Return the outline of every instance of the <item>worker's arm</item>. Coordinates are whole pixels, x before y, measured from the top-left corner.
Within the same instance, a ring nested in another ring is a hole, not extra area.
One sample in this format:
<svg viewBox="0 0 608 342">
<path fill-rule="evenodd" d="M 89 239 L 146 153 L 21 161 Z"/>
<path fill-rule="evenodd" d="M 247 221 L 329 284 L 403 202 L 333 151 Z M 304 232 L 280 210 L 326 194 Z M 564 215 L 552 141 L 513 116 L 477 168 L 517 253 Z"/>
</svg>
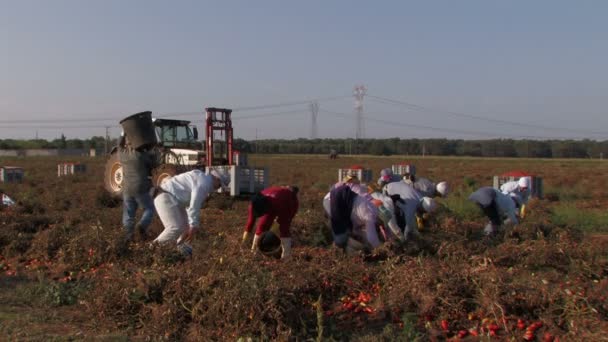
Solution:
<svg viewBox="0 0 608 342">
<path fill-rule="evenodd" d="M 247 222 L 245 228 L 245 232 L 251 232 L 256 220 L 256 219 L 253 213 L 253 205 L 250 203 L 249 202 L 248 209 L 248 215 Z"/>
</svg>

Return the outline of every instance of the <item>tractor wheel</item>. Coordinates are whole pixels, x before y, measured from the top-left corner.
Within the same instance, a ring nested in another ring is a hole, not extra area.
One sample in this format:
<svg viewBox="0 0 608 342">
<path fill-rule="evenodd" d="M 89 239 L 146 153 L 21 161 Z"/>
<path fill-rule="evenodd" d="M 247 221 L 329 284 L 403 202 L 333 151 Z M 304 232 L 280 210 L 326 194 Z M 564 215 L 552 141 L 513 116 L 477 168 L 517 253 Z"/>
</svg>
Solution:
<svg viewBox="0 0 608 342">
<path fill-rule="evenodd" d="M 162 164 L 153 171 L 152 175 L 152 179 L 154 187 L 159 187 L 163 180 L 174 176 L 179 173 L 176 165 L 168 164 Z"/>
<path fill-rule="evenodd" d="M 119 156 L 117 152 L 111 154 L 105 165 L 104 180 L 104 185 L 105 189 L 109 192 L 112 197 L 118 198 L 122 197 L 123 168 L 119 160 Z"/>
</svg>

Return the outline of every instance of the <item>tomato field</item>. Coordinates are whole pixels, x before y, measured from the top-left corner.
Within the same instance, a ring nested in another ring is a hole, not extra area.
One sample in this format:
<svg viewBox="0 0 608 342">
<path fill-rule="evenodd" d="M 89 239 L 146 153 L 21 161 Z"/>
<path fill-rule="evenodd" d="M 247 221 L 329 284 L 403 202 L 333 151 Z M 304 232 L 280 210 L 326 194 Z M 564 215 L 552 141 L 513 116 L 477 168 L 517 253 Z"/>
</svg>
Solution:
<svg viewBox="0 0 608 342">
<path fill-rule="evenodd" d="M 608 164 L 600 160 L 561 160 L 347 156 L 333 160 L 317 155 L 250 155 L 249 164 L 268 167 L 271 185 L 299 185 L 300 208 L 292 226 L 294 247 L 292 259 L 285 262 L 255 254 L 240 245 L 247 214 L 247 201 L 215 194 L 202 210 L 202 227 L 193 243 L 193 258 L 184 259 L 173 247 L 154 247 L 139 241 L 127 246 L 120 243 L 122 206 L 102 189 L 104 158 L 73 159 L 87 164 L 87 173 L 61 177 L 56 176 L 57 163 L 68 161 L 54 158 L 3 158 L 0 164 L 24 167 L 26 176 L 21 184 L 0 184 L 0 188 L 18 204 L 0 209 L 0 335 L 19 340 L 80 339 L 255 340 L 421 340 L 599 341 L 606 338 L 608 327 L 608 211 Z M 371 253 L 349 256 L 332 247 L 331 234 L 322 206 L 322 198 L 337 178 L 338 169 L 357 164 L 372 169 L 376 177 L 381 169 L 403 161 L 415 163 L 419 175 L 435 181 L 448 181 L 452 190 L 415 242 L 387 244 Z M 544 198 L 531 200 L 525 220 L 499 238 L 489 242 L 478 235 L 487 221 L 476 207 L 465 198 L 478 187 L 492 185 L 492 176 L 511 170 L 525 170 L 544 179 Z M 163 229 L 157 216 L 151 227 L 155 235 Z"/>
</svg>

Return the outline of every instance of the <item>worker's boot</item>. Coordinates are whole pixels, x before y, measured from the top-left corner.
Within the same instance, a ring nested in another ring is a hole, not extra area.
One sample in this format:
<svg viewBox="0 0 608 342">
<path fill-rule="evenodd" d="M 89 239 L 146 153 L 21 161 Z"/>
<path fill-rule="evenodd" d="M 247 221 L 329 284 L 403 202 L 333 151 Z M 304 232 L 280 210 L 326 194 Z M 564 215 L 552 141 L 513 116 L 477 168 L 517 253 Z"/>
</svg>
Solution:
<svg viewBox="0 0 608 342">
<path fill-rule="evenodd" d="M 138 233 L 139 235 L 139 239 L 141 242 L 145 242 L 149 240 L 150 240 L 151 237 L 149 233 L 148 234 L 148 229 L 139 224 L 138 223 L 135 227 L 135 229 Z"/>
<path fill-rule="evenodd" d="M 281 244 L 282 250 L 281 259 L 285 260 L 290 258 L 291 254 L 292 240 L 291 238 L 281 238 Z"/>
<path fill-rule="evenodd" d="M 124 235 L 124 242 L 127 243 L 132 242 L 134 237 L 134 231 L 135 231 L 134 227 L 123 227 Z"/>
</svg>

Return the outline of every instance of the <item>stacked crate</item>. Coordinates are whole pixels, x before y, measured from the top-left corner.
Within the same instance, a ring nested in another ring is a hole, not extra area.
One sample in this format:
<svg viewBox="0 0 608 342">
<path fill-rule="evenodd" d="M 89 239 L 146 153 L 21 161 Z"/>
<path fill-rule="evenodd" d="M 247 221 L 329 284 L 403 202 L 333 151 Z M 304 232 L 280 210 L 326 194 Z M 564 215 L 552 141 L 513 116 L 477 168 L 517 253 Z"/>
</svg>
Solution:
<svg viewBox="0 0 608 342">
<path fill-rule="evenodd" d="M 352 175 L 358 178 L 360 182 L 367 183 L 372 182 L 372 169 L 365 169 L 362 167 L 357 165 L 353 165 L 352 167 L 339 169 L 338 176 L 338 182 L 342 181 L 347 175 Z"/>
<path fill-rule="evenodd" d="M 391 167 L 393 174 L 400 175 L 402 176 L 406 174 L 411 174 L 415 175 L 416 173 L 415 165 L 411 164 L 403 163 L 399 164 L 393 165 Z"/>
<path fill-rule="evenodd" d="M 0 167 L 0 182 L 5 183 L 21 183 L 24 177 L 24 172 L 23 168 L 19 167 L 9 166 L 4 166 Z"/>
<path fill-rule="evenodd" d="M 246 194 L 253 194 L 266 188 L 269 184 L 267 168 L 262 167 L 258 167 L 238 165 L 219 165 L 205 168 L 207 174 L 213 169 L 220 170 L 230 175 L 230 183 L 227 189 L 220 189 L 219 192 L 229 192 L 231 196 L 234 196 Z"/>
<path fill-rule="evenodd" d="M 86 171 L 86 166 L 85 164 L 77 163 L 62 163 L 57 165 L 57 173 L 58 177 L 64 176 L 67 175 L 71 175 L 81 173 L 85 173 Z"/>
</svg>

